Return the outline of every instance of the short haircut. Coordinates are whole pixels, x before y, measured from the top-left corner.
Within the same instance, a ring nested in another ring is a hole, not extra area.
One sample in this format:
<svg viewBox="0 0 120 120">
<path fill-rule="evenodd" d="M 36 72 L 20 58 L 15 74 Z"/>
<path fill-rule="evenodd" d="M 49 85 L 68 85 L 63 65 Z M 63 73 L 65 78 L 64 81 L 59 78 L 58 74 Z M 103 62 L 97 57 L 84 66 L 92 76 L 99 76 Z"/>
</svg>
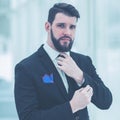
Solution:
<svg viewBox="0 0 120 120">
<path fill-rule="evenodd" d="M 80 15 L 78 11 L 75 7 L 70 4 L 64 3 L 58 3 L 54 4 L 55 5 L 51 8 L 50 8 L 48 16 L 48 22 L 50 22 L 52 24 L 54 20 L 57 13 L 62 13 L 69 16 L 74 17 L 78 18 L 76 19 L 80 18 Z"/>
</svg>

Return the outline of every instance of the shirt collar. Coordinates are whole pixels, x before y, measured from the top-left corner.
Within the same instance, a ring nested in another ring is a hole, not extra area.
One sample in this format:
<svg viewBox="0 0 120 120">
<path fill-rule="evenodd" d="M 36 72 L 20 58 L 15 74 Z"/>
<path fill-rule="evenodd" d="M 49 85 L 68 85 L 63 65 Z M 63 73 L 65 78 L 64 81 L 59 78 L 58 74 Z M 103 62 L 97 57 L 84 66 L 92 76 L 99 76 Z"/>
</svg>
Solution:
<svg viewBox="0 0 120 120">
<path fill-rule="evenodd" d="M 44 47 L 45 50 L 51 59 L 52 61 L 56 59 L 56 57 L 61 53 L 57 51 L 52 48 L 46 43 L 45 43 L 43 47 Z M 68 52 L 64 52 L 69 55 L 71 53 Z"/>
</svg>

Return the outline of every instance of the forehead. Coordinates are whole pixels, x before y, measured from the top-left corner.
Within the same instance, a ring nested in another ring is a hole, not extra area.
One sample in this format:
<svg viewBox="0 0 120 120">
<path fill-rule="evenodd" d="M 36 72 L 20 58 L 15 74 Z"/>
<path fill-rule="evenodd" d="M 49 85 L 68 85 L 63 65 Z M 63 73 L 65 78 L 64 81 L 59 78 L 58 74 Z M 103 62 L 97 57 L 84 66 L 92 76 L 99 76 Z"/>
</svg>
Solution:
<svg viewBox="0 0 120 120">
<path fill-rule="evenodd" d="M 62 13 L 57 13 L 53 22 L 53 23 L 57 24 L 55 23 L 63 23 L 74 24 L 75 26 L 77 19 L 76 17 L 72 17 L 64 14 Z"/>
</svg>

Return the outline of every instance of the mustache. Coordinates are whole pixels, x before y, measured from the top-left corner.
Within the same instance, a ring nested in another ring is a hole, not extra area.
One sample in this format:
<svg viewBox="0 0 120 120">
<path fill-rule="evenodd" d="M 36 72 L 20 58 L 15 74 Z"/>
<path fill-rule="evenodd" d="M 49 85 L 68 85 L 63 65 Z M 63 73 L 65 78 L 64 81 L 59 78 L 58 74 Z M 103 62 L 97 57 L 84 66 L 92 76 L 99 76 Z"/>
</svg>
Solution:
<svg viewBox="0 0 120 120">
<path fill-rule="evenodd" d="M 59 40 L 66 39 L 70 39 L 70 42 L 72 40 L 71 37 L 67 36 L 62 36 L 64 37 L 60 37 Z"/>
</svg>

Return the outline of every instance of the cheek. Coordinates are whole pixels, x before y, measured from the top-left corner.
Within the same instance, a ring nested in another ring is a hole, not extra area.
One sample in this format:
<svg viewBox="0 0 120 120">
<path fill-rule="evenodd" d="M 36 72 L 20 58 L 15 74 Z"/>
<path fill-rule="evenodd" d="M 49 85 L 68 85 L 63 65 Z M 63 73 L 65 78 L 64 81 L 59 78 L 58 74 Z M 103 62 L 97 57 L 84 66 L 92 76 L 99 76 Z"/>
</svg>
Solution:
<svg viewBox="0 0 120 120">
<path fill-rule="evenodd" d="M 73 31 L 72 34 L 72 36 L 75 36 L 76 31 Z"/>
<path fill-rule="evenodd" d="M 62 32 L 58 30 L 54 30 L 53 33 L 55 38 L 57 38 L 57 39 L 61 37 L 62 36 Z"/>
<path fill-rule="evenodd" d="M 75 33 L 73 31 L 71 34 L 72 39 L 75 35 Z"/>
</svg>

